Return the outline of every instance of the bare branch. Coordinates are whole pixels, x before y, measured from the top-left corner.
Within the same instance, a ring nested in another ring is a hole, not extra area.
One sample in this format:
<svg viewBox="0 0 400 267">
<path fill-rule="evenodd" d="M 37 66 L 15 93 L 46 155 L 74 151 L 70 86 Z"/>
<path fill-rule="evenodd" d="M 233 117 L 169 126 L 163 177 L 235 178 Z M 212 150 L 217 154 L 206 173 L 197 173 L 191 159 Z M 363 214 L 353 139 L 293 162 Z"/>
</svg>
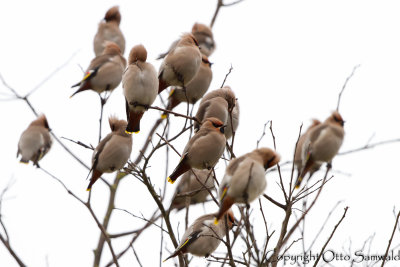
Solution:
<svg viewBox="0 0 400 267">
<path fill-rule="evenodd" d="M 341 219 L 340 220 L 335 226 L 330 236 L 322 248 L 320 254 L 319 252 L 318 257 L 315 262 L 313 266 L 314 267 L 316 267 L 320 259 L 323 254 L 326 247 L 332 238 L 336 230 L 341 223 L 345 217 L 348 209 L 348 207 L 345 207 L 344 212 Z"/>
<path fill-rule="evenodd" d="M 227 78 L 233 69 L 232 65 L 232 63 L 228 72 L 225 76 L 224 80 L 220 88 L 224 87 L 225 81 L 226 83 Z"/>
<path fill-rule="evenodd" d="M 260 147 L 259 146 L 259 144 L 263 138 L 266 134 L 266 128 L 268 124 L 270 121 L 268 121 L 264 124 L 263 131 L 261 136 L 257 141 L 256 148 Z"/>
<path fill-rule="evenodd" d="M 396 230 L 398 222 L 400 215 L 400 210 L 397 215 L 395 223 L 390 239 L 389 239 L 387 248 L 384 256 L 383 259 L 381 266 L 382 267 L 383 267 L 386 261 L 387 256 L 390 248 L 391 243 L 393 239 L 394 234 Z"/>
<path fill-rule="evenodd" d="M 339 107 L 341 99 L 342 94 L 344 91 L 346 87 L 349 80 L 351 79 L 355 72 L 358 67 L 360 67 L 360 64 L 359 64 L 355 66 L 354 66 L 352 71 L 350 75 L 346 78 L 345 82 L 342 87 L 341 92 L 339 93 L 337 106 L 336 110 L 339 111 Z"/>
<path fill-rule="evenodd" d="M 352 153 L 357 152 L 364 150 L 373 148 L 377 146 L 394 143 L 400 142 L 400 138 L 396 139 L 387 140 L 370 144 L 367 143 L 365 146 L 358 148 L 350 150 L 343 152 L 337 154 L 339 155 L 344 155 Z"/>
<path fill-rule="evenodd" d="M 237 0 L 233 2 L 225 4 L 224 5 L 223 0 L 218 0 L 217 2 L 217 6 L 213 16 L 210 24 L 210 28 L 212 28 L 213 27 L 220 10 L 221 7 L 225 7 L 232 6 L 239 3 L 243 1 L 244 0 Z"/>
<path fill-rule="evenodd" d="M 94 148 L 91 144 L 90 146 L 85 144 L 80 141 L 75 141 L 71 139 L 65 137 L 61 137 L 61 138 L 69 141 L 84 147 L 85 148 L 92 150 L 94 150 Z"/>
</svg>

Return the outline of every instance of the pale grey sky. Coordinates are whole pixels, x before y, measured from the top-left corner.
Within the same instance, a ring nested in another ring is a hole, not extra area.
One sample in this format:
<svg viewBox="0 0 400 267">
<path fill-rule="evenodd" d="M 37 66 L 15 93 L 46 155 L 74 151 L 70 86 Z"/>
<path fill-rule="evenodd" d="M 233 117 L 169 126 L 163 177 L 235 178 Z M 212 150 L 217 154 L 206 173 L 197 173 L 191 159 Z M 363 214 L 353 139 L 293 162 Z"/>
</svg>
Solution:
<svg viewBox="0 0 400 267">
<path fill-rule="evenodd" d="M 240 4 L 221 10 L 213 30 L 218 50 L 209 58 L 213 64 L 213 79 L 210 90 L 219 88 L 231 64 L 234 68 L 227 81 L 237 95 L 241 109 L 240 124 L 235 140 L 235 154 L 241 155 L 254 149 L 265 122 L 272 120 L 278 149 L 283 161 L 291 160 L 300 125 L 308 126 L 312 118 L 323 120 L 336 108 L 338 92 L 355 65 L 361 64 L 344 92 L 340 110 L 345 120 L 346 135 L 341 152 L 362 146 L 374 135 L 372 142 L 400 138 L 400 128 L 397 123 L 400 112 L 400 28 L 399 3 L 395 1 L 279 1 L 246 0 Z M 109 7 L 119 4 L 122 17 L 121 28 L 127 40 L 125 57 L 134 44 L 142 43 L 147 49 L 149 61 L 158 69 L 160 62 L 154 59 L 183 33 L 190 30 L 194 22 L 210 23 L 216 4 L 216 0 L 130 1 L 4 1 L 0 3 L 1 17 L 0 73 L 9 84 L 23 96 L 77 52 L 71 61 L 29 98 L 38 112 L 45 113 L 55 134 L 95 145 L 98 137 L 99 99 L 94 92 L 84 92 L 69 100 L 73 90 L 69 88 L 83 76 L 79 65 L 85 69 L 94 56 L 92 44 L 97 25 Z M 15 182 L 2 206 L 2 213 L 14 248 L 28 266 L 46 266 L 46 256 L 50 266 L 91 266 L 99 231 L 88 211 L 67 193 L 58 183 L 36 168 L 20 164 L 15 157 L 20 134 L 35 117 L 23 101 L 0 101 L 0 121 L 3 130 L 0 138 L 2 174 L 0 191 L 12 177 Z M 308 244 L 337 200 L 343 201 L 334 213 L 316 248 L 320 249 L 341 216 L 345 206 L 350 206 L 347 215 L 328 246 L 338 251 L 351 240 L 354 249 L 359 249 L 369 236 L 376 232 L 372 252 L 383 255 L 394 224 L 393 206 L 399 209 L 398 192 L 400 181 L 397 167 L 400 144 L 391 144 L 365 151 L 335 158 L 333 169 L 350 175 L 336 173 L 307 219 Z M 76 194 L 86 200 L 87 172 L 56 143 L 41 163 L 44 168 L 58 177 Z M 118 191 L 117 207 L 126 209 L 137 215 L 149 215 L 157 208 L 144 186 L 131 176 Z M 134 243 L 144 266 L 155 266 L 159 260 L 159 229 L 151 228 Z M 112 114 L 125 118 L 122 90 L 120 85 L 113 93 L 104 109 L 103 136 L 110 132 L 106 118 Z M 116 210 L 110 226 L 111 233 L 140 228 L 143 222 Z M 160 114 L 151 109 L 144 117 L 140 134 L 134 136 L 131 159 L 135 159 L 149 129 Z M 165 175 L 164 152 L 160 151 L 148 171 L 157 190 L 163 186 Z M 92 202 L 98 215 L 101 219 L 108 196 L 105 186 L 100 183 L 93 188 Z M 264 201 L 267 219 L 271 230 L 279 230 L 283 215 L 279 208 Z M 267 193 L 283 203 L 283 198 L 277 185 L 278 176 L 276 172 L 267 174 Z M 65 141 L 70 148 L 89 165 L 92 152 Z M 4 247 L 0 244 L 0 266 L 17 266 Z M 180 237 L 184 230 L 184 212 L 172 217 L 174 231 L 179 225 Z M 120 260 L 121 266 L 137 266 L 132 252 Z M 162 246 L 164 258 L 174 247 L 166 235 Z M 190 222 L 205 212 L 201 205 L 190 211 Z M 180 130 L 185 120 L 175 117 L 171 134 Z M 189 136 L 184 136 L 173 144 L 181 152 Z M 112 242 L 117 251 L 126 246 L 129 239 Z M 218 178 L 222 180 L 225 164 L 221 160 L 217 167 Z M 269 131 L 260 145 L 273 147 Z M 1 84 L 0 99 L 8 99 L 9 91 Z M 171 152 L 170 171 L 180 158 Z M 105 246 L 102 264 L 106 264 L 111 256 Z M 196 257 L 193 265 L 204 266 L 208 261 Z M 167 185 L 167 203 L 176 185 Z M 207 212 L 216 211 L 215 203 L 205 205 Z M 254 220 L 261 237 L 265 226 Z M 258 207 L 254 202 L 254 218 L 260 219 Z M 293 245 L 293 253 L 301 251 L 301 244 Z M 245 247 L 238 245 L 234 251 L 241 253 Z M 393 244 L 400 244 L 400 236 L 395 236 Z M 172 259 L 162 266 L 174 266 Z M 289 179 L 290 172 L 284 171 L 284 178 Z M 185 112 L 183 105 L 176 111 Z M 320 171 L 314 179 L 323 177 Z M 387 266 L 395 266 L 396 262 L 389 262 Z M 112 180 L 113 174 L 104 176 Z M 222 244 L 218 251 L 225 251 Z"/>
</svg>

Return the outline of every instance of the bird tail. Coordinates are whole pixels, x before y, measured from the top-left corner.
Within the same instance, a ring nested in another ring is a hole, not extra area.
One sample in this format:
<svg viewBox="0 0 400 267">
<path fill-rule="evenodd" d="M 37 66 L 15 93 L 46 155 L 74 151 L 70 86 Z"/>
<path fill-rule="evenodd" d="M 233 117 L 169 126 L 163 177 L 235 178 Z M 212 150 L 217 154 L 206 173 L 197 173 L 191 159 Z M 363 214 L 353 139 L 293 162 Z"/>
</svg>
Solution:
<svg viewBox="0 0 400 267">
<path fill-rule="evenodd" d="M 75 87 L 80 85 L 80 88 L 71 95 L 70 98 L 71 98 L 76 94 L 83 91 L 90 89 L 90 83 L 88 82 L 83 82 L 85 83 L 80 82 L 76 84 L 71 87 Z"/>
<path fill-rule="evenodd" d="M 220 206 L 219 212 L 218 213 L 214 221 L 214 224 L 217 225 L 220 219 L 225 213 L 226 211 L 230 209 L 230 208 L 234 203 L 234 199 L 228 195 L 226 195 L 223 200 Z"/>
<path fill-rule="evenodd" d="M 185 154 L 182 158 L 178 165 L 170 176 L 167 178 L 169 183 L 173 184 L 179 176 L 186 172 L 191 168 L 189 164 L 187 162 L 186 155 L 188 154 Z"/>
<path fill-rule="evenodd" d="M 93 170 L 91 179 L 89 184 L 87 188 L 87 191 L 90 191 L 92 187 L 92 186 L 99 178 L 102 174 L 103 173 L 97 170 Z"/>
<path fill-rule="evenodd" d="M 169 95 L 167 108 L 166 109 L 170 111 L 173 109 L 181 103 L 176 97 L 174 97 L 175 88 L 173 88 L 170 93 Z M 168 113 L 166 112 L 164 112 L 161 116 L 162 118 L 166 118 Z"/>
<path fill-rule="evenodd" d="M 175 252 L 170 255 L 170 256 L 163 260 L 163 262 L 165 262 L 169 259 L 177 256 L 179 252 L 179 250 L 176 250 Z"/>
<path fill-rule="evenodd" d="M 29 163 L 29 160 L 27 159 L 21 158 L 20 161 L 20 163 L 27 164 Z"/>
<path fill-rule="evenodd" d="M 159 88 L 158 93 L 159 95 L 162 91 L 168 87 L 168 85 L 164 80 L 163 81 L 161 77 L 159 77 Z"/>
<path fill-rule="evenodd" d="M 301 173 L 297 179 L 295 188 L 297 189 L 299 188 L 302 181 L 305 176 L 309 171 L 314 164 L 314 160 L 308 155 L 306 163 Z"/>
<path fill-rule="evenodd" d="M 128 124 L 126 128 L 126 133 L 131 134 L 134 132 L 137 133 L 140 131 L 140 121 L 144 113 L 145 112 L 138 112 L 130 111 L 129 113 Z"/>
</svg>

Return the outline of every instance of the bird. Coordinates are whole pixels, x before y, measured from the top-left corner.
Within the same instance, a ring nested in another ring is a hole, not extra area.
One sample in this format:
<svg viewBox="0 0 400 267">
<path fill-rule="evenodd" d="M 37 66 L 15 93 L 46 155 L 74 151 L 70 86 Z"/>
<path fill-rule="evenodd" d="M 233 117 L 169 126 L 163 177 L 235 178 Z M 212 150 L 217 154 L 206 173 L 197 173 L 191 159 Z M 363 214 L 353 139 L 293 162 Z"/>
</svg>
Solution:
<svg viewBox="0 0 400 267">
<path fill-rule="evenodd" d="M 158 80 L 157 73 L 154 67 L 151 63 L 146 62 L 147 58 L 147 52 L 144 46 L 140 44 L 135 46 L 131 49 L 128 61 L 128 66 L 123 75 L 122 80 L 123 91 L 124 93 L 126 105 L 126 112 L 128 123 L 126 130 L 127 133 L 138 132 L 140 131 L 140 121 L 144 113 L 157 97 L 158 93 Z"/>
<path fill-rule="evenodd" d="M 195 220 L 186 230 L 182 238 L 180 243 L 174 252 L 168 257 L 162 262 L 164 262 L 171 258 L 175 257 L 180 254 L 190 253 L 193 255 L 201 257 L 207 257 L 216 250 L 220 243 L 222 238 L 226 235 L 226 229 L 225 223 L 226 221 L 229 230 L 233 228 L 236 225 L 234 216 L 232 211 L 230 209 L 222 219 L 223 223 L 216 225 L 213 224 L 213 220 L 216 214 L 207 214 L 200 217 Z"/>
<path fill-rule="evenodd" d="M 344 140 L 344 120 L 338 111 L 334 111 L 324 122 L 312 128 L 306 136 L 302 149 L 302 160 L 303 168 L 301 173 L 296 182 L 296 187 L 299 188 L 301 182 L 306 174 L 313 169 L 316 165 L 325 163 L 331 164 L 332 160 L 338 152 Z"/>
<path fill-rule="evenodd" d="M 212 91 L 206 94 L 202 99 L 199 105 L 199 107 L 195 116 L 200 122 L 207 118 L 211 117 L 215 117 L 219 119 L 226 125 L 225 134 L 226 138 L 228 139 L 232 137 L 234 131 L 236 131 L 239 123 L 239 105 L 235 95 L 233 91 L 229 86 L 225 86 L 225 87 Z M 195 121 L 194 126 L 195 130 L 199 130 L 200 124 Z M 231 119 L 230 112 L 232 116 Z"/>
<path fill-rule="evenodd" d="M 191 32 L 198 42 L 201 54 L 206 56 L 209 57 L 214 52 L 216 47 L 211 28 L 204 24 L 196 22 L 192 27 L 192 28 Z M 160 54 L 157 59 L 161 59 L 165 57 L 177 44 L 179 41 L 179 39 L 173 42 L 170 46 L 167 52 Z"/>
<path fill-rule="evenodd" d="M 204 24 L 200 23 L 195 23 L 192 28 L 192 33 L 195 37 L 199 43 L 200 51 L 204 56 L 210 57 L 211 55 L 215 50 L 216 46 L 211 28 Z"/>
<path fill-rule="evenodd" d="M 308 133 L 309 133 L 311 129 L 322 123 L 318 119 L 313 119 L 311 124 L 304 134 L 302 134 L 299 138 L 297 143 L 296 148 L 294 159 L 294 164 L 296 165 L 297 173 L 297 177 L 299 177 L 303 167 L 302 160 L 302 151 L 303 145 Z M 319 164 L 315 164 L 310 172 L 309 178 L 317 171 L 318 171 L 321 165 Z M 296 184 L 297 189 L 300 185 L 301 181 L 296 181 L 300 183 L 298 185 Z"/>
<path fill-rule="evenodd" d="M 234 203 L 241 203 L 248 204 L 254 200 L 264 192 L 266 185 L 265 171 L 275 165 L 280 161 L 280 155 L 271 149 L 264 147 L 265 148 L 256 149 L 251 152 L 231 160 L 226 169 L 224 177 L 219 186 L 220 207 L 215 220 L 216 225 L 222 216 Z"/>
<path fill-rule="evenodd" d="M 80 92 L 90 89 L 94 90 L 100 94 L 104 91 L 110 91 L 116 88 L 120 83 L 122 79 L 122 75 L 126 66 L 126 61 L 121 54 L 121 51 L 117 44 L 111 42 L 107 42 L 106 47 L 101 55 L 94 58 L 91 62 L 85 73 L 85 75 L 81 81 L 73 85 L 72 87 L 80 87 L 71 97 Z"/>
<path fill-rule="evenodd" d="M 48 122 L 46 116 L 42 113 L 36 120 L 32 121 L 28 127 L 21 135 L 18 145 L 17 158 L 21 155 L 20 162 L 27 164 L 32 160 L 33 164 L 39 167 L 38 162 L 40 160 L 45 156 L 50 149 L 52 145 L 52 139 L 50 135 L 50 130 Z"/>
<path fill-rule="evenodd" d="M 119 27 L 121 20 L 121 15 L 119 11 L 119 6 L 113 6 L 106 12 L 105 16 L 98 26 L 98 30 L 94 38 L 93 42 L 95 55 L 100 56 L 105 48 L 105 41 L 111 41 L 117 44 L 121 50 L 121 54 L 124 54 L 125 50 L 125 39 Z"/>
<path fill-rule="evenodd" d="M 203 54 L 201 64 L 199 70 L 196 75 L 187 85 L 185 90 L 181 87 L 174 87 L 172 88 L 168 99 L 167 110 L 171 110 L 177 106 L 182 102 L 189 102 L 190 104 L 194 104 L 201 98 L 202 98 L 208 89 L 212 80 L 212 72 L 211 67 L 212 63 L 210 63 L 207 57 Z M 167 118 L 167 112 L 162 114 L 162 118 Z"/>
<path fill-rule="evenodd" d="M 170 210 L 177 209 L 178 211 L 186 207 L 186 202 L 188 197 L 190 197 L 189 201 L 190 205 L 199 203 L 203 203 L 206 201 L 209 194 L 208 190 L 203 187 L 207 187 L 210 191 L 214 189 L 214 175 L 209 170 L 205 169 L 203 170 L 193 169 L 193 172 L 189 171 L 183 174 L 182 178 L 177 186 L 170 208 Z M 179 196 L 184 194 L 191 194 L 187 197 Z"/>
<path fill-rule="evenodd" d="M 175 47 L 169 51 L 160 66 L 159 73 L 159 88 L 158 92 L 160 93 L 169 86 L 180 86 L 185 88 L 190 81 L 194 78 L 197 73 L 199 69 L 202 58 L 197 41 L 193 35 L 189 33 L 185 33 L 181 38 Z"/>
<path fill-rule="evenodd" d="M 192 168 L 201 169 L 210 169 L 216 165 L 224 150 L 226 143 L 226 139 L 224 135 L 224 128 L 226 127 L 218 118 L 208 118 L 203 122 L 199 131 L 193 135 L 185 147 L 179 163 L 171 175 L 167 179 L 172 185 L 178 177 Z"/>
<path fill-rule="evenodd" d="M 92 175 L 90 182 L 87 188 L 87 191 L 90 191 L 93 185 L 103 173 L 111 173 L 120 170 L 125 165 L 129 158 L 131 153 L 132 147 L 132 136 L 124 132 L 128 123 L 124 120 L 118 120 L 118 118 L 111 116 L 109 119 L 109 124 L 112 131 L 103 139 L 102 139 L 95 149 L 92 156 L 92 168 L 91 166 Z"/>
</svg>

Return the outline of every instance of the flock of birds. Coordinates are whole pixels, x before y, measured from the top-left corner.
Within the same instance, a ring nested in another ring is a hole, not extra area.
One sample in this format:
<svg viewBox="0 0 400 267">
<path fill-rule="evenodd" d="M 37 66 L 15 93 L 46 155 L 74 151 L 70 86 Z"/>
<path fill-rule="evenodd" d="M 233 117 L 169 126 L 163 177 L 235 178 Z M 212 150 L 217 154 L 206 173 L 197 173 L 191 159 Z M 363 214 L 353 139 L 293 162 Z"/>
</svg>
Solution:
<svg viewBox="0 0 400 267">
<path fill-rule="evenodd" d="M 172 44 L 167 53 L 160 55 L 163 60 L 157 74 L 153 65 L 147 62 L 147 51 L 143 45 L 136 45 L 131 49 L 127 63 L 123 56 L 125 49 L 125 39 L 119 27 L 121 16 L 118 7 L 112 7 L 106 13 L 105 17 L 99 24 L 98 31 L 94 39 L 94 49 L 96 56 L 91 62 L 82 80 L 72 87 L 80 87 L 73 95 L 89 89 L 100 93 L 113 90 L 122 82 L 123 91 L 125 96 L 127 121 L 112 117 L 108 118 L 111 132 L 101 140 L 93 152 L 91 169 L 92 175 L 87 190 L 91 189 L 93 185 L 103 173 L 110 173 L 122 169 L 129 159 L 132 149 L 132 132 L 140 132 L 140 122 L 143 115 L 163 90 L 171 86 L 167 108 L 161 118 L 166 118 L 169 111 L 183 102 L 194 104 L 201 99 L 194 124 L 195 132 L 184 149 L 179 163 L 167 180 L 172 184 L 183 174 L 169 209 L 179 210 L 187 206 L 186 197 L 180 197 L 176 195 L 198 191 L 190 199 L 190 204 L 205 202 L 209 193 L 208 189 L 214 188 L 214 176 L 211 170 L 217 163 L 225 150 L 226 142 L 237 129 L 239 121 L 239 107 L 237 98 L 229 85 L 206 94 L 212 79 L 211 63 L 207 60 L 216 48 L 211 29 L 203 24 L 195 23 L 191 33 L 183 34 L 181 38 Z M 190 253 L 197 256 L 209 256 L 218 246 L 226 233 L 225 224 L 230 229 L 236 224 L 231 208 L 234 203 L 250 203 L 261 195 L 266 187 L 265 171 L 280 162 L 280 155 L 270 148 L 261 148 L 230 160 L 218 190 L 220 205 L 218 212 L 201 216 L 188 227 L 178 247 L 166 260 L 182 253 Z M 306 132 L 300 137 L 295 154 L 295 163 L 298 175 L 296 183 L 297 189 L 308 172 L 310 177 L 325 163 L 330 163 L 340 148 L 344 137 L 343 120 L 339 112 L 335 111 L 323 122 L 315 120 Z M 31 161 L 38 166 L 38 161 L 50 150 L 52 143 L 49 126 L 45 115 L 41 115 L 23 132 L 19 140 L 17 157 L 21 155 L 20 162 L 25 163 Z"/>
</svg>

